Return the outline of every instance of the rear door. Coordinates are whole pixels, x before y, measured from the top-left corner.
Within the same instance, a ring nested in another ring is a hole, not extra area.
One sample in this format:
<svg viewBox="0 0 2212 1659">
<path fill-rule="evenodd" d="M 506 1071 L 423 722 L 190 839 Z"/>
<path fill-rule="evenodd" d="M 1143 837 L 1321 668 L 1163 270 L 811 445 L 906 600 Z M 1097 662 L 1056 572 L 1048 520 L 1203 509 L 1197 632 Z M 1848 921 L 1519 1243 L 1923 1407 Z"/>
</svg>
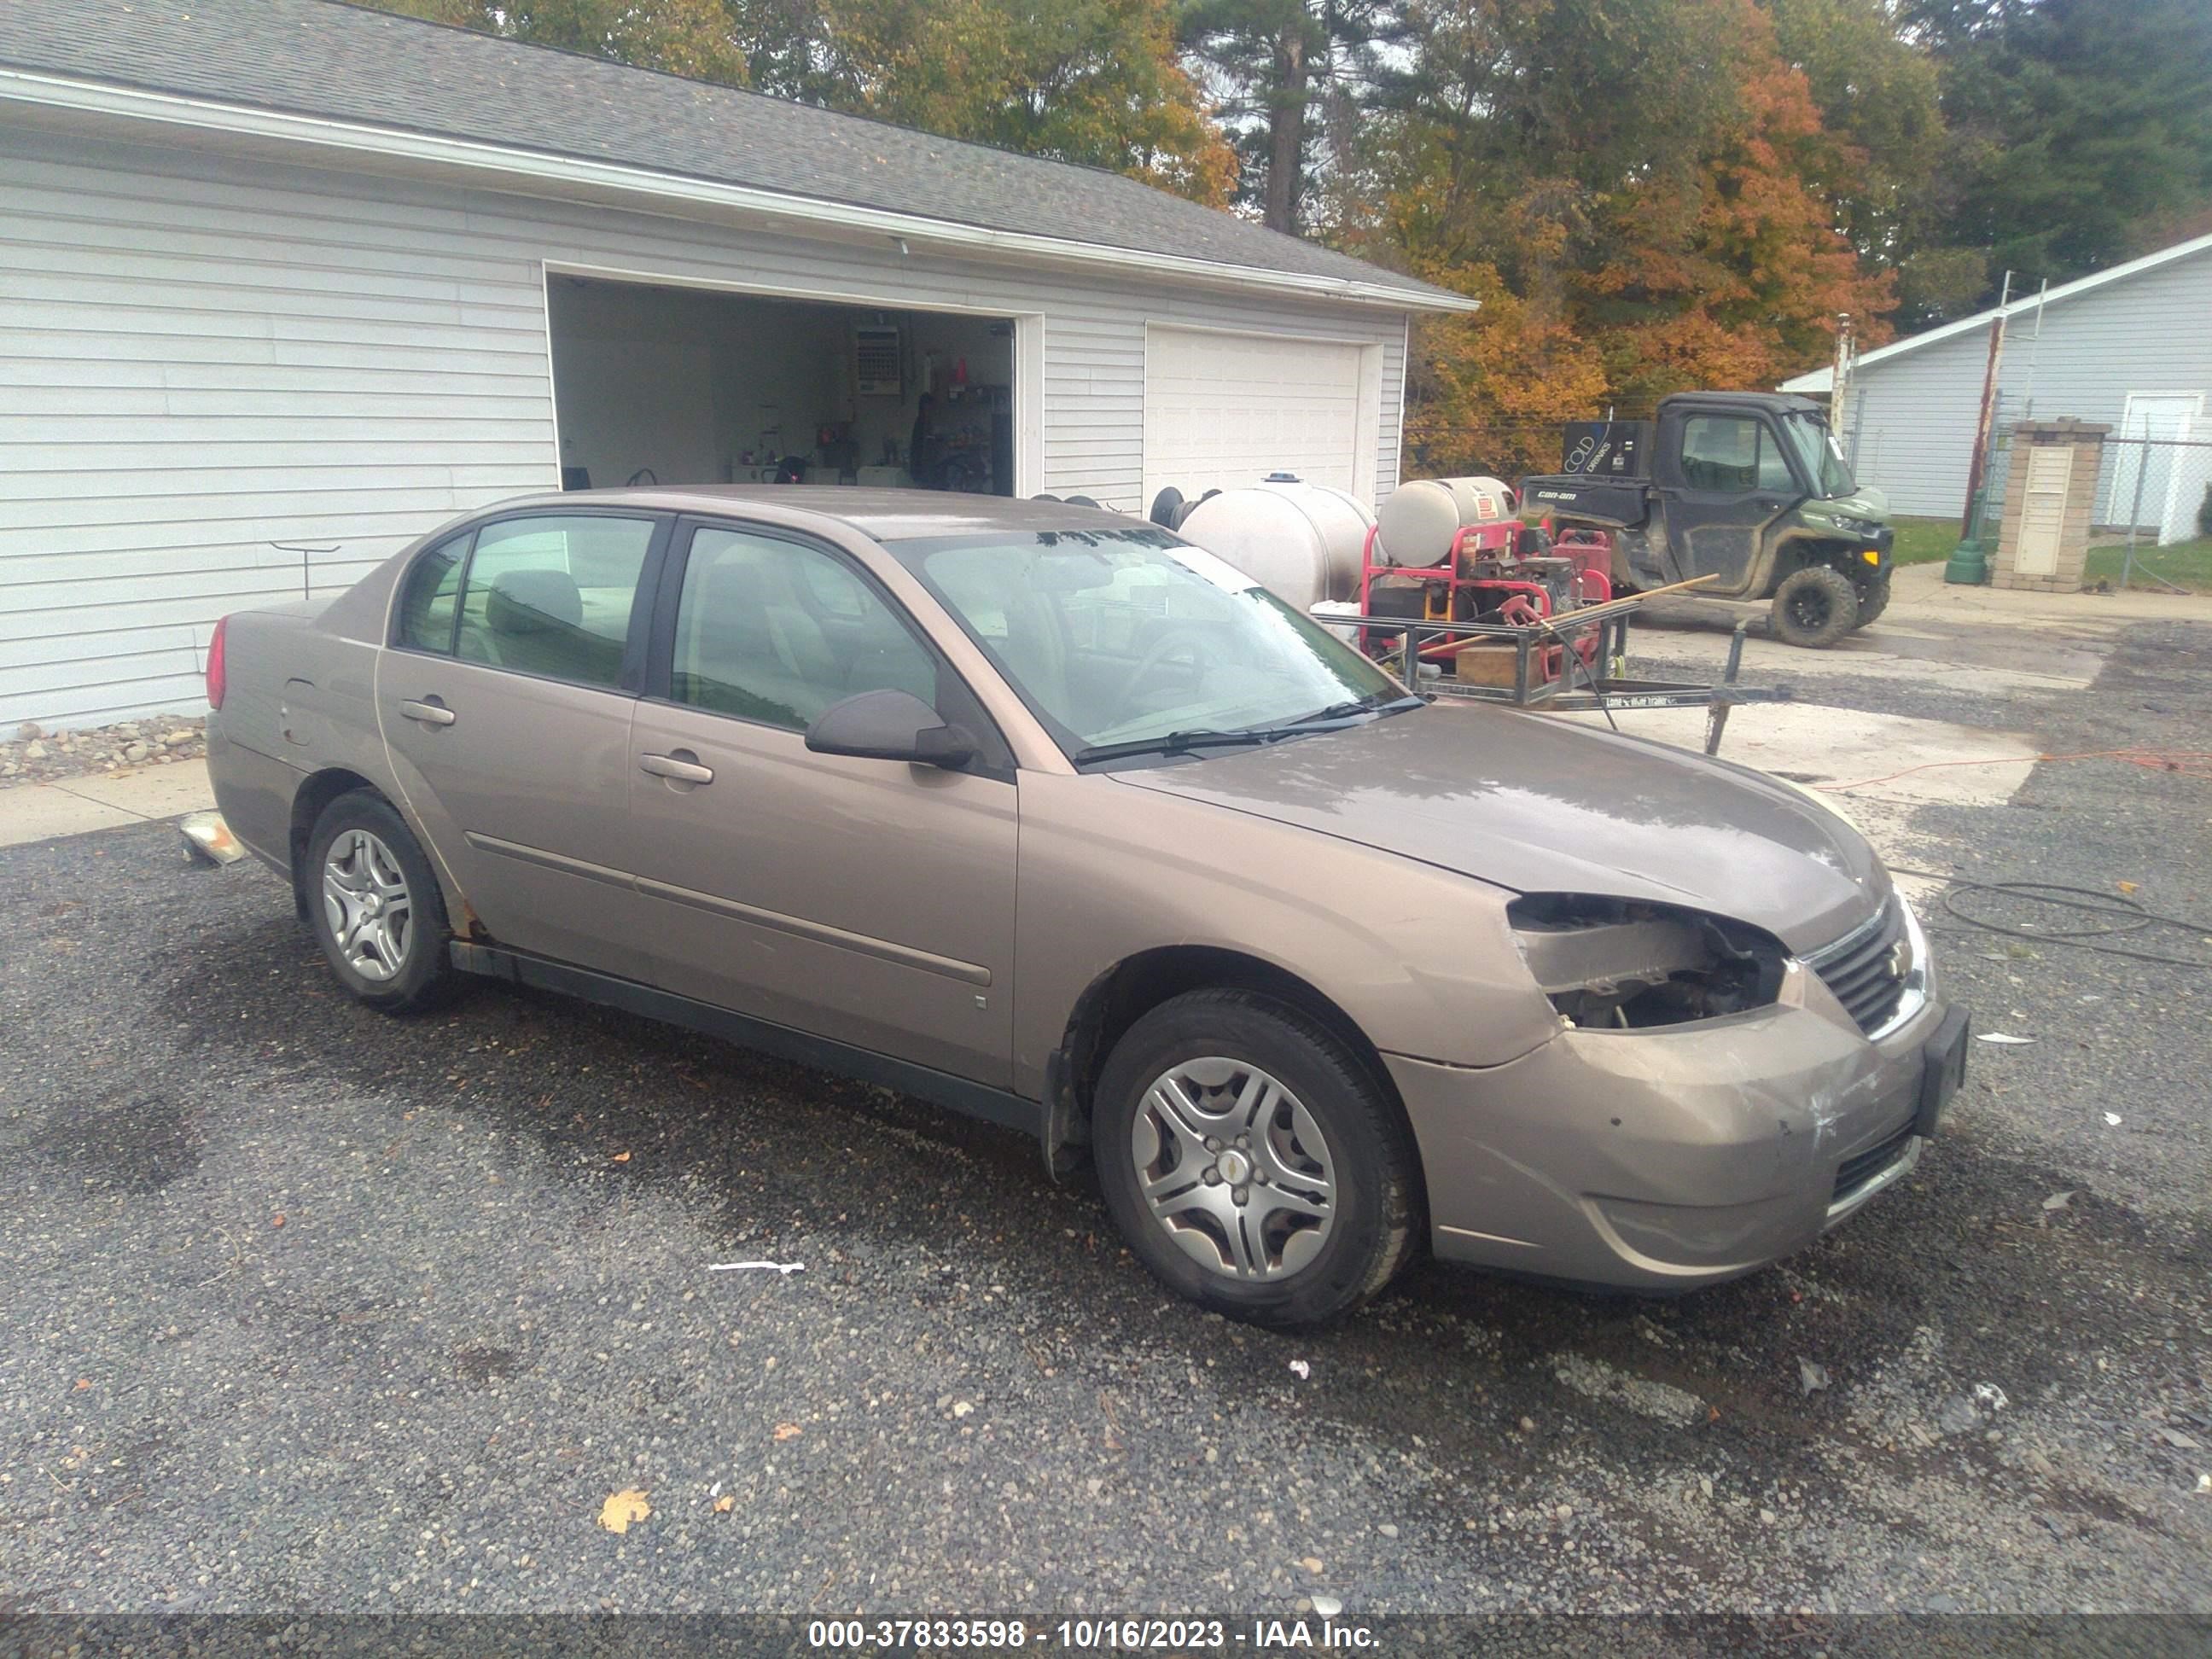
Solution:
<svg viewBox="0 0 2212 1659">
<path fill-rule="evenodd" d="M 1665 515 L 1670 582 L 1711 574 L 1717 578 L 1707 589 L 1716 595 L 1742 595 L 1759 571 L 1758 556 L 1766 530 L 1802 495 L 1778 433 L 1760 416 L 1749 412 L 1702 410 L 1668 416 L 1669 431 L 1662 434 L 1659 495 Z"/>
<path fill-rule="evenodd" d="M 642 980 L 647 967 L 637 941 L 639 900 L 627 874 L 632 716 L 642 678 L 648 595 L 672 527 L 666 515 L 568 508 L 501 517 L 428 550 L 404 580 L 389 648 L 380 655 L 376 702 L 383 735 L 404 799 L 485 930 L 503 945 Z M 454 916 L 456 932 L 470 933 L 470 917 Z"/>
<path fill-rule="evenodd" d="M 769 527 L 701 522 L 680 527 L 656 622 L 647 687 L 630 736 L 635 859 L 658 983 L 686 996 L 1000 1087 L 1010 1081 L 1017 792 L 1010 756 L 971 693 L 895 599 L 843 550 Z M 978 736 L 983 751 L 963 770 L 817 754 L 805 749 L 804 728 L 828 706 L 860 690 L 907 690 Z"/>
</svg>

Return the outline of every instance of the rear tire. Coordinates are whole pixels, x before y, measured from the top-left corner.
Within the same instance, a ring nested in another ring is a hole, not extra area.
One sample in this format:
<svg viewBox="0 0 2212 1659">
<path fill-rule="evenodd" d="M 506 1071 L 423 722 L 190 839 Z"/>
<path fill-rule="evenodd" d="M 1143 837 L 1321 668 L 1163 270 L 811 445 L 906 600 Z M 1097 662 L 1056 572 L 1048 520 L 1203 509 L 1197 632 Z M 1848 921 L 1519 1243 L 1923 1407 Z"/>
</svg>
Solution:
<svg viewBox="0 0 2212 1659">
<path fill-rule="evenodd" d="M 1365 1066 L 1327 1029 L 1292 1006 L 1249 992 L 1216 988 L 1176 996 L 1139 1018 L 1112 1049 L 1096 1090 L 1091 1149 L 1109 1208 L 1133 1251 L 1167 1287 L 1211 1311 L 1270 1328 L 1314 1324 L 1342 1316 L 1381 1291 L 1412 1256 L 1420 1237 L 1419 1161 L 1404 1118 Z"/>
<path fill-rule="evenodd" d="M 323 811 L 310 835 L 300 880 L 311 925 L 336 977 L 350 997 L 386 1012 L 399 1013 L 430 1006 L 449 989 L 456 976 L 448 959 L 451 934 L 438 883 L 427 857 L 403 819 L 387 801 L 369 790 L 356 790 L 337 797 Z"/>
<path fill-rule="evenodd" d="M 1787 576 L 1776 590 L 1771 605 L 1771 624 L 1776 636 L 1790 644 L 1808 648 L 1826 648 L 1835 644 L 1857 623 L 1858 594 L 1850 578 L 1829 566 L 1805 567 Z"/>
</svg>

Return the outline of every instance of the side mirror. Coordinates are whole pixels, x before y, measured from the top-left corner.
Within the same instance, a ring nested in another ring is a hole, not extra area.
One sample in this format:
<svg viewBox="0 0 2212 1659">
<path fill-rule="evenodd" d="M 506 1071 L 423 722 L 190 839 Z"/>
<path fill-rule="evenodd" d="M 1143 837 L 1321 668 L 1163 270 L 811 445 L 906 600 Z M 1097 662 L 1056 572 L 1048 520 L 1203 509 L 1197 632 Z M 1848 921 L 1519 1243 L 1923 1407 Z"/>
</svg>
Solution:
<svg viewBox="0 0 2212 1659">
<path fill-rule="evenodd" d="M 835 703 L 821 714 L 805 732 L 805 746 L 811 751 L 957 769 L 967 763 L 975 753 L 975 739 L 963 728 L 945 723 L 933 708 L 909 693 L 894 689 L 860 692 Z"/>
</svg>

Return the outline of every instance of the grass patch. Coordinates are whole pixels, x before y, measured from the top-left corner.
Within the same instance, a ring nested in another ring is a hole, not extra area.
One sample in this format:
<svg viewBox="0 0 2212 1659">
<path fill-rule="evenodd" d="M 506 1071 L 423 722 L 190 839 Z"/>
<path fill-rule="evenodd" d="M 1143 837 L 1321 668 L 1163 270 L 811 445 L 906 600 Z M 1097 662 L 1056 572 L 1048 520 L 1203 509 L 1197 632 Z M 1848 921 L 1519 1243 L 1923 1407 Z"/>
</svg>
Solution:
<svg viewBox="0 0 2212 1659">
<path fill-rule="evenodd" d="M 1960 540 L 1960 521 L 1955 519 L 1901 517 L 1890 520 L 1894 532 L 1892 563 L 1901 566 L 1948 561 Z"/>
<path fill-rule="evenodd" d="M 2143 574 L 2147 568 L 2196 593 L 2212 592 L 2212 538 L 2200 538 L 2186 542 L 2156 547 L 2141 540 L 2135 552 L 2135 572 L 2130 586 L 2137 591 L 2155 590 L 2160 586 Z M 2124 544 L 2093 546 L 2087 556 L 2086 579 L 2091 582 L 2102 580 L 2118 585 L 2126 556 Z"/>
</svg>

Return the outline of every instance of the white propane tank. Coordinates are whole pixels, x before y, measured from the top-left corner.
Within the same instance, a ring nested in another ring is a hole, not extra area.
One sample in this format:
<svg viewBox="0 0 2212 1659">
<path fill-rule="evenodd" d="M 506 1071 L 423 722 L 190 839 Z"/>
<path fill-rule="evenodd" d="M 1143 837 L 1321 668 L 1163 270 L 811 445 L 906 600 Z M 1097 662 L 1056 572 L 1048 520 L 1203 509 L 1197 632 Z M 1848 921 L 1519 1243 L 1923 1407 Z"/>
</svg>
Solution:
<svg viewBox="0 0 2212 1659">
<path fill-rule="evenodd" d="M 1255 579 L 1302 614 L 1322 601 L 1357 599 L 1366 537 L 1375 520 L 1366 507 L 1348 492 L 1292 479 L 1272 479 L 1250 487 L 1224 490 L 1205 498 L 1188 510 L 1175 533 Z"/>
<path fill-rule="evenodd" d="M 1385 501 L 1377 514 L 1377 560 L 1407 566 L 1431 567 L 1442 563 L 1449 555 L 1454 539 L 1463 527 L 1508 520 L 1514 514 L 1511 489 L 1498 477 L 1482 476 L 1420 480 L 1401 485 Z"/>
</svg>

